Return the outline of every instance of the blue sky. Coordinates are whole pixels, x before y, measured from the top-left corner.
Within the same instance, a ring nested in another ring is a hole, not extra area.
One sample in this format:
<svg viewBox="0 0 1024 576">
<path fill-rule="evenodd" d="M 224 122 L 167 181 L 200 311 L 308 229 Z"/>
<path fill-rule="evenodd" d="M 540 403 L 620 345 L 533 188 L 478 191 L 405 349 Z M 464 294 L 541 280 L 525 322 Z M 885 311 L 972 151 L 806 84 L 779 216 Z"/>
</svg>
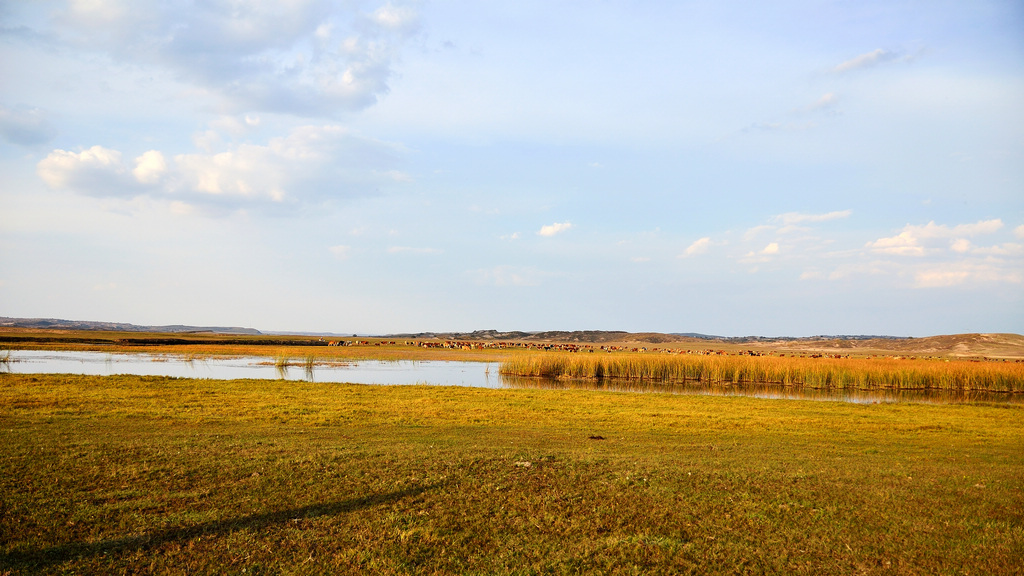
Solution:
<svg viewBox="0 0 1024 576">
<path fill-rule="evenodd" d="M 168 324 L 239 325 L 261 329 L 377 333 L 455 330 L 626 330 L 747 335 L 884 334 L 911 336 L 964 332 L 1024 332 L 1024 4 L 1009 1 L 933 2 L 582 2 L 144 1 L 80 0 L 3 3 L 0 18 L 0 315 Z"/>
</svg>

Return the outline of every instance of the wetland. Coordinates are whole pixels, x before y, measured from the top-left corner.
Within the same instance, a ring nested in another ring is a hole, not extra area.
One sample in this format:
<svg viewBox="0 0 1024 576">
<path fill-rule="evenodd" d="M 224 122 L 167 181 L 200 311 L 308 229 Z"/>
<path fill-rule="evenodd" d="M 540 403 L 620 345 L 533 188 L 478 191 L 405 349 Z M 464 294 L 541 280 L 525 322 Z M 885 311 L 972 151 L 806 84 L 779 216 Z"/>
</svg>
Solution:
<svg viewBox="0 0 1024 576">
<path fill-rule="evenodd" d="M 578 352 L 433 343 L 432 347 L 380 340 L 333 348 L 306 341 L 194 337 L 48 334 L 49 342 L 19 340 L 0 355 L 0 574 L 216 573 L 363 574 L 1017 574 L 1024 545 L 1024 406 L 1019 401 L 1019 362 L 947 358 L 843 357 L 741 356 L 738 349 L 711 356 L 674 352 Z M 788 384 L 753 382 L 750 374 L 788 375 Z M 613 370 L 637 370 L 641 377 L 612 376 Z M 517 376 L 525 365 L 548 375 Z M 655 378 L 674 369 L 682 378 Z"/>
<path fill-rule="evenodd" d="M 0 373 L 27 374 L 37 373 L 106 376 L 123 374 L 230 380 L 235 379 L 274 379 L 376 385 L 422 385 L 494 388 L 526 388 L 560 390 L 581 390 L 632 393 L 662 393 L 695 395 L 744 396 L 768 399 L 839 401 L 860 403 L 893 402 L 961 403 L 969 402 L 1024 403 L 1024 393 L 985 390 L 892 388 L 874 387 L 820 387 L 764 382 L 703 382 L 698 379 L 675 381 L 654 381 L 635 377 L 607 378 L 522 375 L 507 373 L 502 363 L 464 361 L 323 359 L 312 355 L 296 358 L 256 356 L 207 356 L 86 351 L 9 350 L 0 366 Z"/>
</svg>

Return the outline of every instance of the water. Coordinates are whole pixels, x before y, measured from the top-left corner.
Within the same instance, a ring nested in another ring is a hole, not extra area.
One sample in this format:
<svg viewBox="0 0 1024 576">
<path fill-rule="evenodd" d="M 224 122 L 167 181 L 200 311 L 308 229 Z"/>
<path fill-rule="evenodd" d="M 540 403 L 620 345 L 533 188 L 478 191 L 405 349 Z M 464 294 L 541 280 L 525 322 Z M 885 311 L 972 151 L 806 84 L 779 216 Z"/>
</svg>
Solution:
<svg viewBox="0 0 1024 576">
<path fill-rule="evenodd" d="M 867 404 L 904 402 L 945 404 L 958 403 L 979 403 L 1024 404 L 1024 394 L 1016 394 L 976 391 L 930 390 L 847 389 L 823 389 L 790 387 L 774 384 L 745 383 L 741 385 L 707 384 L 696 382 L 674 383 L 655 383 L 636 381 L 604 380 L 568 380 L 503 376 L 503 388 L 569 389 L 639 393 L 665 393 L 690 395 L 739 396 L 773 399 L 836 401 Z"/>
<path fill-rule="evenodd" d="M 324 382 L 393 385 L 430 384 L 432 385 L 501 388 L 497 363 L 425 361 L 320 361 L 309 367 L 301 360 L 292 359 L 293 366 L 277 366 L 273 357 L 224 357 L 193 359 L 175 355 L 125 354 L 113 354 L 98 352 L 16 350 L 11 352 L 9 362 L 0 366 L 0 371 L 14 373 L 68 373 L 101 376 L 119 374 L 145 375 L 217 379 L 280 379 Z"/>
<path fill-rule="evenodd" d="M 972 392 L 904 390 L 825 390 L 762 384 L 746 384 L 739 386 L 681 383 L 671 384 L 605 380 L 601 381 L 519 377 L 499 375 L 499 363 L 440 361 L 319 361 L 308 367 L 300 360 L 289 366 L 278 366 L 272 357 L 220 357 L 192 359 L 176 355 L 150 354 L 114 354 L 99 352 L 11 350 L 8 362 L 0 362 L 0 372 L 17 373 L 67 373 L 99 376 L 125 374 L 217 379 L 278 379 L 382 385 L 428 385 L 494 388 L 574 389 L 634 393 L 665 393 L 699 395 L 748 396 L 761 398 L 836 401 L 863 403 L 921 402 L 938 403 L 987 402 L 1024 404 L 1024 394 Z"/>
</svg>

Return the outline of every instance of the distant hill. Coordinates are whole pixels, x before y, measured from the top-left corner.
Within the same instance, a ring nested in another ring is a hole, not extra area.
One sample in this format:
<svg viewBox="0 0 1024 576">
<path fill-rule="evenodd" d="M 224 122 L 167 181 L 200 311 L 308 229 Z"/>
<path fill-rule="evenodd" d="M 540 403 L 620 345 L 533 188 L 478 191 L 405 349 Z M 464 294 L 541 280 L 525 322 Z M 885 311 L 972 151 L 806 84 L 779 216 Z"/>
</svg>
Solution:
<svg viewBox="0 0 1024 576">
<path fill-rule="evenodd" d="M 915 338 L 870 337 L 864 338 L 834 338 L 816 337 L 812 339 L 800 339 L 789 342 L 779 342 L 773 347 L 779 350 L 808 351 L 817 351 L 831 353 L 854 353 L 865 354 L 877 351 L 893 354 L 927 356 L 931 355 L 959 357 L 1024 358 L 1024 336 L 1018 334 L 998 333 L 970 333 L 966 334 L 943 335 Z"/>
<path fill-rule="evenodd" d="M 632 333 L 624 331 L 547 331 L 537 332 L 478 330 L 471 332 L 429 332 L 397 334 L 385 336 L 396 338 L 433 338 L 470 341 L 491 340 L 598 343 L 619 342 L 658 343 L 681 342 L 697 342 L 701 341 L 737 344 L 789 342 L 807 342 L 829 340 L 854 340 L 858 341 L 877 340 L 898 340 L 902 337 L 884 336 L 860 336 L 767 337 L 761 336 L 727 337 L 695 333 Z"/>
<path fill-rule="evenodd" d="M 536 332 L 479 330 L 471 332 L 429 332 L 391 335 L 386 338 L 423 339 L 431 338 L 466 341 L 521 341 L 592 344 L 665 345 L 671 347 L 724 348 L 734 350 L 745 349 L 772 350 L 801 353 L 859 354 L 864 355 L 875 354 L 917 356 L 981 357 L 1020 359 L 1024 357 L 1024 336 L 1013 334 L 963 334 L 934 336 L 919 338 L 876 335 L 822 335 L 806 337 L 766 337 L 760 336 L 724 337 L 693 333 L 633 333 L 622 331 L 552 331 Z"/>
<path fill-rule="evenodd" d="M 126 323 L 69 320 L 46 318 L 22 318 L 0 317 L 0 327 L 11 327 L 35 329 L 137 332 L 190 333 L 203 333 L 257 335 L 262 333 L 254 328 L 235 327 L 207 327 L 180 325 L 150 326 L 137 325 Z"/>
<path fill-rule="evenodd" d="M 477 341 L 481 340 L 561 342 L 574 343 L 580 342 L 589 343 L 618 342 L 626 341 L 632 336 L 638 336 L 622 331 L 549 331 L 537 332 L 478 330 L 471 332 L 427 332 L 411 334 L 398 334 L 387 336 L 398 338 L 432 338 L 454 340 Z"/>
<path fill-rule="evenodd" d="M 871 335 L 824 335 L 805 337 L 766 337 L 762 336 L 724 337 L 695 333 L 665 333 L 587 330 L 583 331 L 515 331 L 477 330 L 472 332 L 429 332 L 394 334 L 379 336 L 363 335 L 359 337 L 410 340 L 434 339 L 466 341 L 509 341 L 559 343 L 688 349 L 723 349 L 729 351 L 759 350 L 802 354 L 806 353 L 907 356 L 938 356 L 956 358 L 985 358 L 1024 359 L 1024 336 L 1017 334 L 962 334 L 931 336 L 919 338 Z M 151 326 L 106 322 L 0 317 L 0 329 L 17 330 L 134 332 L 186 334 L 217 334 L 247 336 L 268 335 L 253 328 L 235 327 L 210 327 L 179 325 Z M 273 332 L 279 336 L 305 336 L 327 338 L 347 338 L 349 334 L 302 332 Z M 269 345 L 277 341 L 260 338 L 252 342 Z"/>
</svg>

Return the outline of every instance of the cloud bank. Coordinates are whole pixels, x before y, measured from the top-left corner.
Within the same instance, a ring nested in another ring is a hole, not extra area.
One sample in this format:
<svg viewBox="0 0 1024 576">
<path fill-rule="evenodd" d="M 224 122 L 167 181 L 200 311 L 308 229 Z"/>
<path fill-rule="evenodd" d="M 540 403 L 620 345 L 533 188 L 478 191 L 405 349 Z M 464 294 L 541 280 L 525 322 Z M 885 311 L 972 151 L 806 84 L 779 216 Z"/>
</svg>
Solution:
<svg viewBox="0 0 1024 576">
<path fill-rule="evenodd" d="M 409 181 L 407 175 L 391 167 L 397 155 L 394 146 L 356 136 L 338 125 L 297 127 L 288 136 L 271 139 L 267 144 L 245 143 L 231 146 L 222 152 L 181 154 L 168 158 L 158 150 L 149 150 L 135 158 L 130 166 L 124 161 L 122 152 L 97 145 L 81 151 L 55 150 L 37 164 L 37 175 L 52 188 L 69 190 L 89 196 L 129 198 L 144 195 L 202 205 L 214 204 L 225 207 L 241 207 L 263 203 L 296 204 L 372 194 L 379 185 Z"/>
<path fill-rule="evenodd" d="M 539 236 L 550 237 L 573 228 L 571 222 L 564 222 L 562 223 L 555 223 L 543 226 L 537 233 Z"/>
<path fill-rule="evenodd" d="M 388 3 L 366 12 L 356 3 L 342 3 L 324 0 L 269 0 L 258 2 L 156 2 L 109 0 L 72 1 L 66 10 L 56 15 L 57 29 L 65 41 L 85 51 L 103 50 L 116 60 L 170 69 L 180 80 L 220 96 L 227 111 L 255 110 L 288 113 L 303 116 L 333 116 L 366 108 L 388 91 L 388 82 L 401 45 L 419 30 L 419 18 L 414 8 Z"/>
<path fill-rule="evenodd" d="M 947 244 L 955 252 L 964 253 L 969 251 L 971 246 L 968 237 L 995 233 L 1003 227 L 1003 222 L 999 219 L 993 219 L 969 224 L 962 224 L 951 228 L 945 225 L 936 225 L 934 221 L 922 226 L 907 224 L 900 233 L 894 236 L 881 238 L 867 244 L 867 248 L 879 253 L 907 256 L 923 256 L 930 244 L 933 248 L 936 240 L 953 240 Z"/>
<path fill-rule="evenodd" d="M 813 214 L 793 212 L 786 213 L 775 216 L 773 220 L 781 223 L 785 226 L 806 223 L 814 223 L 846 218 L 852 214 L 852 210 L 843 210 L 841 211 L 836 211 L 820 214 Z"/>
<path fill-rule="evenodd" d="M 680 257 L 686 257 L 706 253 L 711 243 L 711 237 L 702 237 L 689 245 Z"/>
<path fill-rule="evenodd" d="M 833 72 L 842 73 L 872 67 L 882 63 L 897 59 L 899 55 L 895 53 L 881 49 L 877 49 L 867 53 L 862 54 L 841 63 L 833 68 Z"/>
</svg>

